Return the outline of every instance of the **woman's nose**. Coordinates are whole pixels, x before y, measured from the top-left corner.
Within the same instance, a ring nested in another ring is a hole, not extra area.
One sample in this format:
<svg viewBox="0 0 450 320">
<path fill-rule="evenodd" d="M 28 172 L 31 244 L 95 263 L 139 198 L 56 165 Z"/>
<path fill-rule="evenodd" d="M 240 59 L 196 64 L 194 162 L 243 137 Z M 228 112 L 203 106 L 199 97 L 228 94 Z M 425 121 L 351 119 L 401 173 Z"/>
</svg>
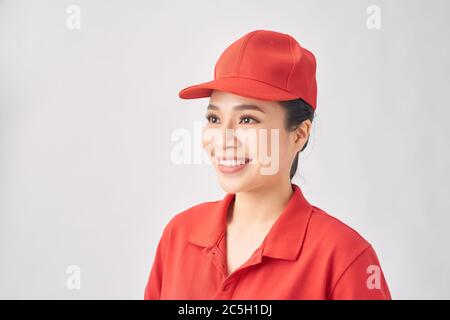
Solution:
<svg viewBox="0 0 450 320">
<path fill-rule="evenodd" d="M 225 148 L 230 147 L 234 147 L 236 143 L 236 128 L 233 123 L 229 122 L 227 122 L 220 128 L 221 132 L 221 137 L 222 147 Z"/>
<path fill-rule="evenodd" d="M 228 147 L 234 147 L 236 144 L 236 128 L 232 122 L 228 121 L 229 122 L 224 122 L 219 126 L 214 127 L 216 128 L 211 128 L 205 127 L 203 131 L 203 147 L 209 150 L 211 148 L 216 150 L 221 149 L 225 149 Z"/>
</svg>

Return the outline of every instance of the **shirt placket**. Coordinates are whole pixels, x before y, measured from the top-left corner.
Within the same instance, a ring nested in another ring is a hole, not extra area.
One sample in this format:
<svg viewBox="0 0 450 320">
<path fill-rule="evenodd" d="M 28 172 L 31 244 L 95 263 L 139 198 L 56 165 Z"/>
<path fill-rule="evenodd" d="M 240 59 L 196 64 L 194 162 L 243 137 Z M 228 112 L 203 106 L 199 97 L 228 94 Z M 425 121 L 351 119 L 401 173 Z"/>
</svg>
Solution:
<svg viewBox="0 0 450 320">
<path fill-rule="evenodd" d="M 233 298 L 233 294 L 237 285 L 239 281 L 239 278 L 246 269 L 257 264 L 261 263 L 262 259 L 262 246 L 255 250 L 255 251 L 249 259 L 235 270 L 229 275 L 227 277 L 227 268 L 225 248 L 223 240 L 224 242 L 225 240 L 223 235 L 220 241 L 216 245 L 212 247 L 208 253 L 213 263 L 219 271 L 222 277 L 222 281 L 215 296 L 214 295 L 213 299 L 226 300 Z"/>
</svg>

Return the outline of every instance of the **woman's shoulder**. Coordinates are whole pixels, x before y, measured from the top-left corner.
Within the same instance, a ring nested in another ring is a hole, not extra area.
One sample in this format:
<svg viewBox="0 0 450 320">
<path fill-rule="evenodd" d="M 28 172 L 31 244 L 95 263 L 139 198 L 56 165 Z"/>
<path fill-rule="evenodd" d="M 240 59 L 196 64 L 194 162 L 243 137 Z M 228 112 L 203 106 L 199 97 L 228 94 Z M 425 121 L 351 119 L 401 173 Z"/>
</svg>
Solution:
<svg viewBox="0 0 450 320">
<path fill-rule="evenodd" d="M 175 224 L 179 224 L 183 225 L 191 223 L 195 223 L 199 220 L 206 214 L 212 210 L 214 210 L 221 201 L 220 199 L 216 201 L 207 201 L 196 204 L 183 210 L 178 212 L 172 217 L 171 221 Z"/>
<path fill-rule="evenodd" d="M 175 233 L 179 236 L 187 236 L 192 229 L 201 221 L 202 221 L 206 214 L 214 210 L 221 201 L 220 199 L 215 201 L 209 201 L 201 202 L 185 209 L 181 211 L 176 212 L 169 220 L 164 229 L 164 233 L 169 233 L 167 232 Z"/>
<path fill-rule="evenodd" d="M 354 252 L 362 251 L 371 246 L 371 243 L 367 240 L 357 231 L 352 227 L 324 210 L 316 206 L 312 206 L 312 211 L 307 236 L 313 238 L 315 242 L 322 247 L 335 251 Z"/>
<path fill-rule="evenodd" d="M 306 256 L 310 257 L 317 269 L 328 271 L 330 280 L 329 295 L 329 299 L 391 299 L 390 293 L 379 262 L 378 257 L 371 243 L 364 238 L 360 233 L 339 219 L 329 214 L 320 208 L 313 206 L 307 233 L 304 250 Z M 376 288 L 381 290 L 372 290 Z"/>
</svg>

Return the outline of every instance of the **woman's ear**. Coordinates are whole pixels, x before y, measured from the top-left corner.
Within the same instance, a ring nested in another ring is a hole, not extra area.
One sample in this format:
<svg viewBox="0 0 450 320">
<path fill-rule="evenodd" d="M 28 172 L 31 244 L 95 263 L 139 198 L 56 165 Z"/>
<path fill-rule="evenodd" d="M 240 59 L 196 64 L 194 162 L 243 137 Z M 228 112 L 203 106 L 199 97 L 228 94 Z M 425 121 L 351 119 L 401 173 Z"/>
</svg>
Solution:
<svg viewBox="0 0 450 320">
<path fill-rule="evenodd" d="M 294 147 L 296 152 L 300 151 L 301 150 L 308 139 L 310 134 L 312 125 L 311 121 L 308 118 L 298 125 L 294 132 Z"/>
</svg>

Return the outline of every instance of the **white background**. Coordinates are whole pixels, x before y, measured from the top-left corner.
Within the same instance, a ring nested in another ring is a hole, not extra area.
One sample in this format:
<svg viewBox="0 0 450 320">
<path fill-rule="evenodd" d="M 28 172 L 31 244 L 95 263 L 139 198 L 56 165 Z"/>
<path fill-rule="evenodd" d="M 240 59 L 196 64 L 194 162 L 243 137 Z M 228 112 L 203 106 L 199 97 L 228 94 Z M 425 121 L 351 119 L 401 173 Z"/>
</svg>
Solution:
<svg viewBox="0 0 450 320">
<path fill-rule="evenodd" d="M 310 143 L 301 158 L 295 182 L 300 185 L 309 201 L 354 228 L 375 247 L 394 299 L 450 299 L 450 252 L 449 141 L 449 112 L 450 3 L 446 1 L 360 1 L 230 1 L 36 1 L 0 0 L 0 298 L 141 299 L 162 229 L 175 214 L 201 202 L 221 199 L 224 195 L 210 165 L 176 165 L 171 162 L 172 131 L 183 128 L 193 131 L 194 122 L 203 119 L 208 99 L 184 100 L 178 98 L 178 92 L 186 86 L 212 80 L 214 64 L 225 47 L 249 31 L 265 29 L 291 34 L 317 57 L 318 106 Z M 81 8 L 81 30 L 71 30 L 66 27 L 67 7 L 73 4 Z M 68 265 L 78 265 L 81 269 L 81 290 L 69 290 L 66 285 Z M 375 4 L 381 8 L 381 30 L 368 29 L 366 8 Z"/>
</svg>

